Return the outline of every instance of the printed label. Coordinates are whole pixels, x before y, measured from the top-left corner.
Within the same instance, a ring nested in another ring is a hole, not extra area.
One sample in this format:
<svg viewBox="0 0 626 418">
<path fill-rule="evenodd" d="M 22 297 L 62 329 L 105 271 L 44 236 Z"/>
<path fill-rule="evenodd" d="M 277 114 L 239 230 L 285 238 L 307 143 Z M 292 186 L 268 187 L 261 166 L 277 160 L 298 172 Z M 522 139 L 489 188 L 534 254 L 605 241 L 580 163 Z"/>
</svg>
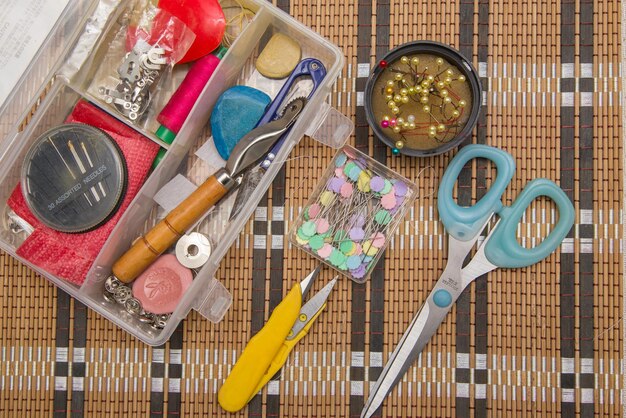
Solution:
<svg viewBox="0 0 626 418">
<path fill-rule="evenodd" d="M 3 104 L 51 30 L 70 0 L 2 0 L 0 10 L 0 75 L 0 104 Z"/>
</svg>

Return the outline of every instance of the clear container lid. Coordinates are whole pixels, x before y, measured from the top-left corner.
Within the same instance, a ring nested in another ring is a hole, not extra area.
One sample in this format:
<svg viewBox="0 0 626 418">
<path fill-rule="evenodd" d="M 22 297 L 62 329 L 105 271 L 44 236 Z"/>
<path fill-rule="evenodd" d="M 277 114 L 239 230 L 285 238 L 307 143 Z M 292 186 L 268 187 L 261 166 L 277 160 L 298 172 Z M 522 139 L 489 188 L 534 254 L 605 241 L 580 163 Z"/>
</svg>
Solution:
<svg viewBox="0 0 626 418">
<path fill-rule="evenodd" d="M 3 4 L 3 15 L 0 25 L 4 29 L 0 31 L 0 69 L 3 75 L 0 85 L 0 143 L 4 144 L 8 140 L 15 136 L 52 79 L 67 53 L 73 46 L 82 28 L 98 3 L 98 0 L 57 0 L 50 2 L 42 2 L 38 0 L 5 0 Z M 24 32 L 23 28 L 37 28 Z"/>
</svg>

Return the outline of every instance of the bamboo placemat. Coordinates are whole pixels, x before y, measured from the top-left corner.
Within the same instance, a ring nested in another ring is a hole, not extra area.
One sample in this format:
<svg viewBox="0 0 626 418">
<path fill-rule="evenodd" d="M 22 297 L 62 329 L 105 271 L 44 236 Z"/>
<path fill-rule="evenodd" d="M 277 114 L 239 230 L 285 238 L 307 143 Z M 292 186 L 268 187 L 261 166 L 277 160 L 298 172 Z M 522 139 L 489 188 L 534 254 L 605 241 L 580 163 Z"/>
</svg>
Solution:
<svg viewBox="0 0 626 418">
<path fill-rule="evenodd" d="M 364 116 L 362 97 L 369 67 L 391 47 L 413 39 L 431 39 L 452 44 L 473 60 L 485 87 L 483 110 L 473 141 L 501 147 L 514 155 L 518 169 L 503 199 L 509 205 L 528 180 L 543 176 L 558 182 L 576 205 L 576 225 L 558 252 L 537 265 L 523 269 L 494 272 L 476 281 L 463 295 L 418 362 L 386 402 L 382 416 L 616 416 L 622 413 L 623 329 L 623 242 L 622 213 L 623 185 L 621 91 L 621 3 L 612 1 L 499 2 L 477 1 L 278 1 L 278 6 L 342 47 L 348 63 L 332 95 L 332 103 L 357 123 L 350 143 L 418 183 L 423 194 L 401 227 L 385 257 L 366 286 L 340 280 L 324 313 L 296 348 L 282 372 L 241 414 L 228 415 L 217 406 L 216 392 L 235 359 L 292 285 L 314 267 L 315 261 L 289 246 L 284 235 L 335 151 L 304 138 L 219 269 L 219 278 L 235 297 L 223 322 L 215 326 L 192 312 L 165 346 L 153 349 L 143 345 L 3 253 L 0 295 L 0 410 L 3 416 L 105 416 L 286 416 L 357 417 L 387 357 L 443 269 L 447 251 L 433 193 L 452 154 L 424 159 L 390 156 L 390 150 L 371 137 Z M 484 193 L 495 175 L 488 166 L 478 164 L 463 173 L 459 183 L 459 201 L 469 204 Z M 554 214 L 552 205 L 542 201 L 533 206 L 519 232 L 522 241 L 543 237 Z M 316 289 L 333 274 L 326 270 Z M 417 178 L 423 167 L 433 167 Z"/>
</svg>

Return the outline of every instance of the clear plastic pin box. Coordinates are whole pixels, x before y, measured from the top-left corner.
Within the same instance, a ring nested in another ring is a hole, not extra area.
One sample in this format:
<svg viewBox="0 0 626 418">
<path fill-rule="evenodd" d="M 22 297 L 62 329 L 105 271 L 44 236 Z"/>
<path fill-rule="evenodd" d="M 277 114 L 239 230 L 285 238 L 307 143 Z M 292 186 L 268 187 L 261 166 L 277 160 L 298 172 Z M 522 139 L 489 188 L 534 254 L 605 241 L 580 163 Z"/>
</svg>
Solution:
<svg viewBox="0 0 626 418">
<path fill-rule="evenodd" d="M 329 266 L 345 276 L 359 283 L 365 282 L 380 259 L 407 211 L 412 205 L 417 195 L 417 185 L 380 163 L 350 146 L 345 146 L 338 151 L 315 188 L 311 196 L 289 231 L 289 238 L 291 243 Z"/>
<path fill-rule="evenodd" d="M 193 271 L 195 278 L 162 328 L 156 329 L 143 322 L 118 303 L 113 303 L 104 296 L 104 289 L 113 264 L 130 246 L 132 242 L 158 222 L 176 202 L 181 201 L 209 176 L 214 170 L 198 151 L 211 137 L 209 120 L 213 106 L 222 92 L 235 85 L 247 84 L 254 69 L 254 62 L 274 33 L 286 34 L 300 44 L 303 58 L 317 58 L 325 66 L 327 73 L 297 121 L 292 127 L 276 157 L 277 162 L 286 160 L 292 149 L 306 134 L 330 146 L 341 147 L 352 131 L 352 122 L 325 102 L 344 65 L 344 58 L 339 48 L 287 14 L 264 0 L 241 0 L 242 5 L 254 13 L 254 17 L 233 42 L 204 89 L 172 144 L 165 144 L 154 135 L 157 125 L 151 118 L 144 125 L 132 124 L 97 101 L 89 81 L 101 58 L 129 2 L 109 0 L 69 1 L 12 91 L 0 106 L 0 247 L 5 251 L 41 274 L 58 287 L 139 339 L 150 345 L 164 344 L 192 309 L 214 322 L 221 321 L 232 302 L 231 292 L 238 290 L 223 287 L 217 272 L 221 261 L 238 236 L 280 169 L 280 163 L 271 165 L 239 214 L 230 219 L 235 195 L 223 200 L 188 232 L 195 231 L 207 235 L 213 247 L 208 262 Z M 81 284 L 75 284 L 20 256 L 18 251 L 31 232 L 20 220 L 12 216 L 8 201 L 19 182 L 24 158 L 30 146 L 44 132 L 64 122 L 81 100 L 89 102 L 168 151 L 156 169 L 152 170 L 104 243 Z M 179 80 L 185 76 L 183 67 Z"/>
</svg>

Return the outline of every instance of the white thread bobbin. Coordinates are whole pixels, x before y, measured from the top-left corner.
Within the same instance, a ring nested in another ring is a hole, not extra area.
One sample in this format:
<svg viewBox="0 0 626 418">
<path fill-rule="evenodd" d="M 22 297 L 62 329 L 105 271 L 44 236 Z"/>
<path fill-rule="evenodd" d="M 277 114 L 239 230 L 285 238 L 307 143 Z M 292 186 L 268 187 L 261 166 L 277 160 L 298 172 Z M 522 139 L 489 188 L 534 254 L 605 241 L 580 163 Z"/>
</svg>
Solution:
<svg viewBox="0 0 626 418">
<path fill-rule="evenodd" d="M 211 254 L 212 249 L 209 239 L 203 234 L 197 232 L 193 232 L 189 234 L 182 236 L 178 241 L 176 245 L 176 256 L 179 262 L 184 266 L 191 269 L 199 268 L 207 262 Z"/>
</svg>

